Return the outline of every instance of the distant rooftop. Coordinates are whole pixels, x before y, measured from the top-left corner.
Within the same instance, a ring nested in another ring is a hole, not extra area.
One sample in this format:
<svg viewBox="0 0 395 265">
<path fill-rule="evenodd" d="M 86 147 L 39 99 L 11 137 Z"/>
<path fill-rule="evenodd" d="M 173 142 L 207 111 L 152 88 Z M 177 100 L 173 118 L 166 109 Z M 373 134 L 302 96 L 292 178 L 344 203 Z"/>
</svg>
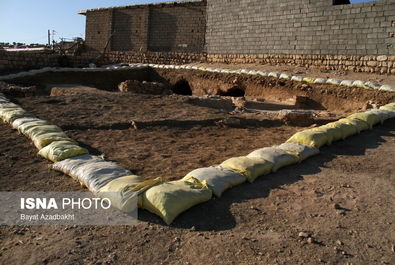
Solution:
<svg viewBox="0 0 395 265">
<path fill-rule="evenodd" d="M 86 15 L 87 12 L 92 11 L 96 11 L 119 8 L 123 8 L 134 7 L 152 5 L 164 5 L 181 4 L 186 3 L 201 2 L 204 0 L 179 0 L 175 1 L 168 1 L 151 3 L 143 4 L 136 4 L 120 6 L 105 7 L 101 8 L 96 8 L 83 10 L 79 10 L 77 13 L 82 15 Z"/>
</svg>

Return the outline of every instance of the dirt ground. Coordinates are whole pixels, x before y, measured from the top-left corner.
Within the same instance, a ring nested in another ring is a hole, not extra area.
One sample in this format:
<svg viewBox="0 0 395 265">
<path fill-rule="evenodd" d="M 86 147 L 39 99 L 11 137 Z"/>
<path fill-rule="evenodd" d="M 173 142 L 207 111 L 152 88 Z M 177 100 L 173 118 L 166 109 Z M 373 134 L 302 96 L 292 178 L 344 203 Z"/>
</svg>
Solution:
<svg viewBox="0 0 395 265">
<path fill-rule="evenodd" d="M 343 80 L 359 80 L 376 82 L 387 85 L 395 86 L 395 76 L 390 74 L 381 74 L 371 73 L 357 72 L 341 70 L 334 71 L 314 68 L 309 68 L 298 66 L 276 65 L 271 65 L 267 64 L 263 65 L 259 64 L 230 64 L 220 63 L 212 64 L 207 63 L 205 64 L 197 64 L 200 66 L 229 69 L 240 69 L 259 70 L 271 72 L 276 72 L 285 73 L 293 75 L 297 75 L 306 77 L 327 78 L 331 78 Z M 190 65 L 196 65 L 195 63 Z"/>
<path fill-rule="evenodd" d="M 395 121 L 391 120 L 368 131 L 321 149 L 321 154 L 296 165 L 281 169 L 277 173 L 262 177 L 252 184 L 246 183 L 225 192 L 220 199 L 214 198 L 181 214 L 171 226 L 167 226 L 156 216 L 143 210 L 139 211 L 139 224 L 135 226 L 102 227 L 98 226 L 57 226 L 0 227 L 0 264 L 395 264 L 395 169 L 392 161 L 395 156 Z M 115 161 L 139 175 L 149 178 L 161 176 L 168 180 L 178 179 L 193 169 L 219 163 L 228 158 L 246 154 L 257 148 L 280 144 L 301 128 L 287 125 L 275 120 L 264 120 L 241 127 L 225 127 L 216 125 L 218 121 L 232 116 L 227 111 L 188 104 L 181 96 L 156 96 L 99 91 L 75 96 L 45 96 L 18 98 L 14 101 L 37 116 L 61 127 L 71 137 L 87 148 L 93 154 L 103 154 L 107 160 Z M 1 122 L 0 161 L 0 191 L 82 191 L 81 186 L 69 177 L 49 169 L 47 161 L 37 156 L 36 150 L 29 140 Z M 300 232 L 305 232 L 311 239 L 298 237 Z M 130 125 L 134 120 L 137 128 Z"/>
</svg>

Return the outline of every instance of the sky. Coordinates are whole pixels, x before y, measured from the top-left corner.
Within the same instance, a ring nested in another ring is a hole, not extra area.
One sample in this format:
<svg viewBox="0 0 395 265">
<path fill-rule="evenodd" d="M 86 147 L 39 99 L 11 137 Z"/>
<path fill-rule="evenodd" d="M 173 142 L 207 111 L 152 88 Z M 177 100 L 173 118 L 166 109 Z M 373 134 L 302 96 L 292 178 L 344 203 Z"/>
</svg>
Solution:
<svg viewBox="0 0 395 265">
<path fill-rule="evenodd" d="M 54 37 L 57 42 L 62 38 L 85 37 L 85 16 L 77 14 L 78 10 L 83 10 L 93 8 L 137 4 L 141 4 L 158 2 L 162 2 L 165 0 L 0 0 L 0 42 L 18 42 L 30 44 L 31 43 L 47 43 L 47 30 L 56 30 Z M 352 0 L 353 3 L 364 2 L 369 0 Z"/>
</svg>

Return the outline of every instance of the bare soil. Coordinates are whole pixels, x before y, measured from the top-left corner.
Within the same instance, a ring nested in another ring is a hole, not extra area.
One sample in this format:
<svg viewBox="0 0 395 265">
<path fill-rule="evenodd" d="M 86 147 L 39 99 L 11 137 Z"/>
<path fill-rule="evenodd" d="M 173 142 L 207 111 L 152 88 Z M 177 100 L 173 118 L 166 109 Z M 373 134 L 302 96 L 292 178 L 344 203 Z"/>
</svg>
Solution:
<svg viewBox="0 0 395 265">
<path fill-rule="evenodd" d="M 171 226 L 167 226 L 156 216 L 143 210 L 139 211 L 139 225 L 131 227 L 67 226 L 0 227 L 0 264 L 395 264 L 395 169 L 392 161 L 395 156 L 395 121 L 391 120 L 370 130 L 323 148 L 320 155 L 261 178 L 252 184 L 243 184 L 228 191 L 219 199 L 214 198 L 181 214 Z M 193 169 L 219 163 L 230 157 L 246 154 L 257 148 L 280 144 L 302 127 L 286 125 L 276 120 L 255 119 L 260 121 L 237 127 L 217 126 L 217 121 L 235 116 L 223 110 L 188 104 L 184 97 L 125 94 L 98 90 L 93 93 L 88 90 L 77 96 L 40 96 L 13 100 L 39 117 L 59 126 L 71 137 L 85 146 L 94 154 L 104 154 L 106 159 L 115 161 L 139 175 L 149 178 L 161 176 L 168 180 L 178 179 Z M 37 151 L 29 140 L 4 124 L 0 124 L 0 191 L 83 191 L 82 187 L 68 176 L 48 169 L 48 162 L 36 156 Z M 375 96 L 377 101 L 386 102 L 393 100 L 391 94 L 360 94 L 356 90 L 349 99 L 351 107 L 340 109 L 333 117 L 338 118 L 358 109 L 368 96 Z M 311 239 L 298 237 L 299 232 L 306 232 Z M 169 74 L 168 80 L 180 78 Z M 254 117 L 236 116 L 253 120 Z M 133 120 L 138 128 L 132 127 Z M 334 98 L 342 97 L 335 93 Z"/>
</svg>

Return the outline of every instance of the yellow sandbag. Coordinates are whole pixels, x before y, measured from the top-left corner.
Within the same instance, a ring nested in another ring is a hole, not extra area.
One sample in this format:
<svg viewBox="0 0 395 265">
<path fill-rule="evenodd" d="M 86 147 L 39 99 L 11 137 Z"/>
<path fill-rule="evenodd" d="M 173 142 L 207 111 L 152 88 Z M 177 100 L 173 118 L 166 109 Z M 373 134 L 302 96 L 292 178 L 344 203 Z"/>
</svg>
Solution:
<svg viewBox="0 0 395 265">
<path fill-rule="evenodd" d="M 379 109 L 390 111 L 395 112 L 395 102 L 391 103 L 390 103 L 380 107 Z"/>
<path fill-rule="evenodd" d="M 252 157 L 240 156 L 242 157 L 237 157 L 231 158 L 227 160 L 220 164 L 220 166 L 233 170 L 242 174 L 246 177 L 249 182 L 253 182 L 257 177 L 270 173 L 273 167 L 273 163 L 270 162 L 263 159 Z"/>
<path fill-rule="evenodd" d="M 33 139 L 38 136 L 49 133 L 53 133 L 57 132 L 61 133 L 63 132 L 61 128 L 55 125 L 50 125 L 42 124 L 44 125 L 40 125 L 34 126 L 24 131 L 24 134 L 28 137 L 32 139 Z"/>
<path fill-rule="evenodd" d="M 288 152 L 281 149 L 276 146 L 272 146 L 274 147 L 266 147 L 255 150 L 249 154 L 248 153 L 247 157 L 252 158 L 258 158 L 263 159 L 272 163 L 273 163 L 272 171 L 275 172 L 279 169 L 286 166 L 294 164 L 299 162 L 299 158 L 297 154 L 295 153 Z"/>
<path fill-rule="evenodd" d="M 49 133 L 41 134 L 33 137 L 32 140 L 37 149 L 41 150 L 43 148 L 53 142 L 58 141 L 63 141 L 74 142 L 72 143 L 77 144 L 75 141 L 70 138 L 63 132 L 51 132 Z"/>
<path fill-rule="evenodd" d="M 320 131 L 306 130 L 304 131 L 295 133 L 295 134 L 285 142 L 289 143 L 290 142 L 302 144 L 312 146 L 319 148 L 328 143 L 328 137 L 327 133 Z"/>
<path fill-rule="evenodd" d="M 135 206 L 136 199 L 138 207 L 142 208 L 142 199 L 141 194 L 149 188 L 157 184 L 161 183 L 161 178 L 147 180 L 139 176 L 133 175 L 126 176 L 120 177 L 111 181 L 101 188 L 97 194 L 98 197 L 110 199 L 111 205 L 119 209 L 124 212 L 131 212 L 135 210 Z"/>
<path fill-rule="evenodd" d="M 339 120 L 336 122 L 341 123 L 348 124 L 354 126 L 357 130 L 358 134 L 359 133 L 364 130 L 368 130 L 369 129 L 369 125 L 364 121 L 356 119 L 355 119 L 344 118 Z"/>
<path fill-rule="evenodd" d="M 379 116 L 373 113 L 366 112 L 362 112 L 360 113 L 356 113 L 351 115 L 346 118 L 351 119 L 356 119 L 364 121 L 368 124 L 370 129 L 376 124 L 380 123 L 380 121 L 381 121 Z"/>
<path fill-rule="evenodd" d="M 327 136 L 327 145 L 331 145 L 334 141 L 339 141 L 337 140 L 343 139 L 343 135 L 341 129 L 337 128 L 327 127 L 322 126 L 318 127 L 310 129 L 312 131 L 317 132 L 321 132 L 326 134 Z"/>
<path fill-rule="evenodd" d="M 47 121 L 43 120 L 36 120 L 34 121 L 26 122 L 19 125 L 17 128 L 19 132 L 27 136 L 30 136 L 26 133 L 32 128 L 44 125 L 50 125 Z"/>
<path fill-rule="evenodd" d="M 345 123 L 339 123 L 337 120 L 336 122 L 332 122 L 320 127 L 329 128 L 333 128 L 337 130 L 340 130 L 341 136 L 342 134 L 341 139 L 344 139 L 350 136 L 357 134 L 358 132 L 357 128 L 352 125 Z"/>
<path fill-rule="evenodd" d="M 76 156 L 82 155 L 88 153 L 88 150 L 77 145 L 73 142 L 65 141 L 55 141 L 57 142 L 53 142 L 40 150 L 38 154 L 43 157 L 54 162 L 60 161 L 69 158 Z"/>
<path fill-rule="evenodd" d="M 187 180 L 181 180 L 161 183 L 146 190 L 142 195 L 142 208 L 143 208 L 161 217 L 166 224 L 170 224 L 179 214 L 200 203 L 210 200 L 212 196 L 212 192 L 205 181 L 201 182 L 193 177 Z"/>
<path fill-rule="evenodd" d="M 11 108 L 1 109 L 0 112 L 0 118 L 2 118 L 4 122 L 8 123 L 12 123 L 15 120 L 19 118 L 28 117 L 33 117 L 33 115 L 31 113 L 27 112 L 21 108 L 17 107 L 19 108 Z"/>
<path fill-rule="evenodd" d="M 304 82 L 310 83 L 314 83 L 315 78 L 305 77 L 303 79 Z"/>
</svg>

